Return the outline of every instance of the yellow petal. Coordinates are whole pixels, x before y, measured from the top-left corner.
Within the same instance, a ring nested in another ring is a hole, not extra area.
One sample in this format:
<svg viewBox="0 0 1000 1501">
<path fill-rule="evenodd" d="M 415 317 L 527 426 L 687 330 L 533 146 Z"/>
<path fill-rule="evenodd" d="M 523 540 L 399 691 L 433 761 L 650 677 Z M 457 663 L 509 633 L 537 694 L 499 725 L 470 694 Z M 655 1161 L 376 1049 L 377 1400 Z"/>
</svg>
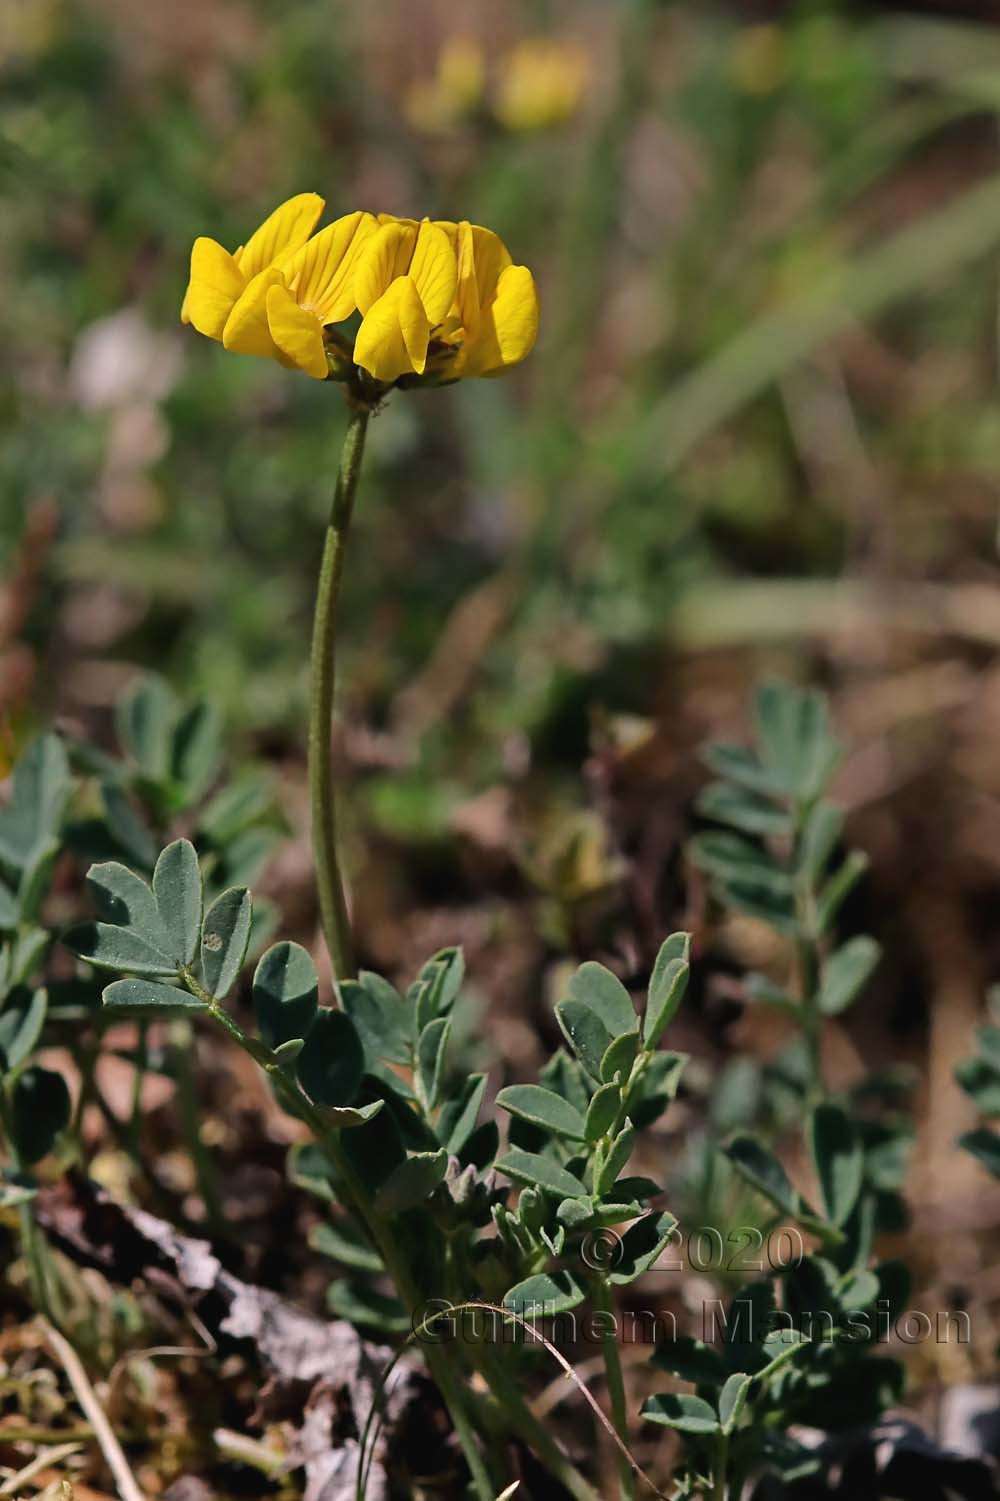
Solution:
<svg viewBox="0 0 1000 1501">
<path fill-rule="evenodd" d="M 311 309 L 323 324 L 342 321 L 355 311 L 353 275 L 359 257 L 367 241 L 376 233 L 377 225 L 372 214 L 357 212 L 338 219 L 310 239 L 283 268 L 287 284 L 301 307 Z"/>
<path fill-rule="evenodd" d="M 394 280 L 387 290 L 366 312 L 355 342 L 354 361 L 379 381 L 389 383 L 408 373 L 422 373 L 425 367 L 430 328 L 422 302 L 412 279 L 407 275 Z"/>
<path fill-rule="evenodd" d="M 471 225 L 474 248 L 475 270 L 477 288 L 481 307 L 491 300 L 496 292 L 502 272 L 511 265 L 511 256 L 502 240 L 493 231 L 477 225 Z"/>
<path fill-rule="evenodd" d="M 233 258 L 220 244 L 208 237 L 197 238 L 192 249 L 190 279 L 181 312 L 182 321 L 192 324 L 200 333 L 217 340 L 221 340 L 224 327 L 234 305 L 244 290 L 245 281 Z"/>
<path fill-rule="evenodd" d="M 464 376 L 488 375 L 500 372 L 524 359 L 533 347 L 537 334 L 539 312 L 536 288 L 530 271 L 524 266 L 507 266 L 500 275 L 494 299 L 482 310 L 482 320 L 478 336 L 463 347 L 458 370 Z"/>
<path fill-rule="evenodd" d="M 297 251 L 309 238 L 325 206 L 323 199 L 314 193 L 303 193 L 290 198 L 276 209 L 254 233 L 236 258 L 247 281 L 267 267 Z"/>
<path fill-rule="evenodd" d="M 283 285 L 282 273 L 274 267 L 268 267 L 251 281 L 230 314 L 223 333 L 223 343 L 226 349 L 236 352 L 277 358 L 278 350 L 269 330 L 266 300 L 269 289 L 276 285 Z"/>
<path fill-rule="evenodd" d="M 266 312 L 271 337 L 278 348 L 292 364 L 316 379 L 325 379 L 329 373 L 321 325 L 315 313 L 301 308 L 285 286 L 275 283 L 268 288 L 266 294 Z"/>
<path fill-rule="evenodd" d="M 394 280 L 407 272 L 417 234 L 416 225 L 393 221 L 383 225 L 366 242 L 357 261 L 353 281 L 353 289 L 356 305 L 363 315 L 380 299 Z"/>
<path fill-rule="evenodd" d="M 457 296 L 457 308 L 468 337 L 473 340 L 477 337 L 483 309 L 494 297 L 500 275 L 511 262 L 511 257 L 501 239 L 490 230 L 462 221 L 457 230 L 458 283 Z"/>
<path fill-rule="evenodd" d="M 480 320 L 480 302 L 475 273 L 474 243 L 471 224 L 463 220 L 457 227 L 456 248 L 458 273 L 456 299 L 456 311 L 466 332 L 467 341 L 471 342 L 477 336 Z"/>
<path fill-rule="evenodd" d="M 415 283 L 431 327 L 440 324 L 450 309 L 455 296 L 457 281 L 457 266 L 455 253 L 444 229 L 425 220 L 419 229 L 408 273 Z"/>
</svg>

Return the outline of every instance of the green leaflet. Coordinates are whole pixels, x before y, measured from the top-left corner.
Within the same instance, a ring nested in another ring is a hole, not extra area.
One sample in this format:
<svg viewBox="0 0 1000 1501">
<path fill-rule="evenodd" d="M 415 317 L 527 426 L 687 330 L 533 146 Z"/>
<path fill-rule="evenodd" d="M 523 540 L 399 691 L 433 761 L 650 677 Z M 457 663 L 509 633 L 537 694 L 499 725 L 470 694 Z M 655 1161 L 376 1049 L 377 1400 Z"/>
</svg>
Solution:
<svg viewBox="0 0 1000 1501">
<path fill-rule="evenodd" d="M 382 1214 L 394 1214 L 414 1207 L 427 1199 L 444 1179 L 448 1165 L 448 1152 L 443 1148 L 436 1152 L 413 1153 L 395 1167 L 376 1192 L 375 1208 Z"/>
<path fill-rule="evenodd" d="M 601 1081 L 602 1061 L 614 1039 L 602 1020 L 588 1005 L 579 999 L 569 998 L 559 1003 L 555 1008 L 557 1020 L 564 1035 L 588 1073 L 596 1080 Z"/>
<path fill-rule="evenodd" d="M 126 978 L 111 983 L 103 990 L 103 1000 L 105 1005 L 139 1014 L 154 1008 L 166 1015 L 180 1016 L 207 1011 L 205 1004 L 185 990 L 177 987 L 138 978 Z"/>
<path fill-rule="evenodd" d="M 275 1048 L 293 1040 L 307 1038 L 318 1011 L 319 979 L 311 956 L 300 944 L 286 941 L 275 945 L 265 952 L 257 964 L 252 983 L 252 996 L 257 1023 L 262 1037 L 268 1045 Z"/>
<path fill-rule="evenodd" d="M 840 1107 L 831 1103 L 821 1103 L 813 1112 L 809 1137 L 814 1167 L 819 1181 L 824 1208 L 829 1221 L 841 1228 L 851 1215 L 861 1190 L 864 1166 L 862 1145 L 855 1127 Z"/>
<path fill-rule="evenodd" d="M 637 1029 L 637 1019 L 630 995 L 620 980 L 602 965 L 592 961 L 580 966 L 571 978 L 568 989 L 568 997 L 585 1005 L 599 1018 L 611 1037 Z"/>
<path fill-rule="evenodd" d="M 420 1034 L 417 1049 L 417 1085 L 426 1109 L 433 1110 L 439 1101 L 445 1059 L 451 1028 L 450 1018 L 442 1016 L 428 1023 Z"/>
<path fill-rule="evenodd" d="M 672 1428 L 681 1432 L 696 1435 L 708 1435 L 720 1432 L 720 1424 L 716 1413 L 708 1403 L 699 1397 L 688 1394 L 669 1393 L 647 1398 L 641 1409 L 641 1415 L 644 1420 Z"/>
<path fill-rule="evenodd" d="M 503 1297 L 503 1307 L 529 1321 L 533 1319 L 551 1317 L 579 1306 L 585 1299 L 585 1291 L 567 1270 L 552 1274 L 536 1274 L 511 1287 Z"/>
<path fill-rule="evenodd" d="M 181 963 L 189 967 L 197 956 L 202 919 L 202 882 L 198 859 L 193 845 L 187 839 L 180 839 L 167 846 L 157 859 L 153 875 L 152 888 L 158 916 L 172 949 L 178 956 Z"/>
<path fill-rule="evenodd" d="M 235 984 L 243 965 L 250 937 L 252 910 L 252 901 L 249 891 L 244 888 L 231 888 L 218 897 L 206 914 L 202 930 L 201 945 L 202 982 L 215 999 L 223 999 Z"/>
<path fill-rule="evenodd" d="M 573 1174 L 548 1157 L 514 1148 L 498 1159 L 495 1165 L 499 1170 L 516 1181 L 541 1188 L 562 1198 L 584 1197 L 587 1193 L 584 1184 Z"/>
<path fill-rule="evenodd" d="M 43 989 L 32 990 L 19 988 L 12 991 L 0 1005 L 0 1075 L 14 1071 L 26 1062 L 39 1040 L 47 1011 L 47 992 Z"/>
<path fill-rule="evenodd" d="M 572 1104 L 555 1093 L 540 1086 L 527 1084 L 508 1087 L 500 1091 L 497 1097 L 497 1104 L 519 1118 L 537 1124 L 556 1136 L 582 1141 L 584 1137 L 584 1119 Z"/>
<path fill-rule="evenodd" d="M 352 1106 L 357 1096 L 364 1070 L 364 1055 L 361 1042 L 351 1020 L 343 1011 L 321 1009 L 316 1016 L 297 1061 L 297 1077 L 302 1087 L 314 1102 L 320 1105 L 338 1107 Z"/>
<path fill-rule="evenodd" d="M 666 1028 L 676 1014 L 686 990 L 689 974 L 690 934 L 676 933 L 667 938 L 660 948 L 649 985 L 647 1004 L 643 1027 L 644 1045 L 650 1049 L 656 1048 Z"/>
</svg>

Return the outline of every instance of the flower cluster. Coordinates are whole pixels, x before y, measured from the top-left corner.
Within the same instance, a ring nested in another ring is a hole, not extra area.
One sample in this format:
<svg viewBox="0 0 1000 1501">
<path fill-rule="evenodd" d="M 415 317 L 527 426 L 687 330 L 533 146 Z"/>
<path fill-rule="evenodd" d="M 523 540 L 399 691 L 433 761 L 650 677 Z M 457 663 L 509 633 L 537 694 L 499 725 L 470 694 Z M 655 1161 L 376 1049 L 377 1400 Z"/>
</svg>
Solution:
<svg viewBox="0 0 1000 1501">
<path fill-rule="evenodd" d="M 524 359 L 534 345 L 538 320 L 537 294 L 530 270 L 516 265 L 497 234 L 469 222 L 421 221 L 358 211 L 344 216 L 314 234 L 325 201 L 309 192 L 291 198 L 272 213 L 243 246 L 231 254 L 212 238 L 198 238 L 192 248 L 190 280 L 182 309 L 181 319 L 232 351 L 269 357 L 318 379 L 343 373 L 345 359 L 385 387 L 407 376 L 438 384 L 463 377 L 497 375 Z M 360 313 L 352 348 L 348 331 Z M 346 324 L 348 329 L 331 333 L 332 326 Z"/>
<path fill-rule="evenodd" d="M 444 135 L 472 122 L 491 123 L 514 132 L 541 131 L 560 125 L 578 112 L 586 95 L 591 72 L 586 53 L 571 42 L 558 37 L 528 36 L 489 65 L 483 44 L 470 36 L 449 36 L 440 51 L 433 74 L 413 84 L 404 98 L 404 113 L 414 129 L 429 135 Z"/>
</svg>

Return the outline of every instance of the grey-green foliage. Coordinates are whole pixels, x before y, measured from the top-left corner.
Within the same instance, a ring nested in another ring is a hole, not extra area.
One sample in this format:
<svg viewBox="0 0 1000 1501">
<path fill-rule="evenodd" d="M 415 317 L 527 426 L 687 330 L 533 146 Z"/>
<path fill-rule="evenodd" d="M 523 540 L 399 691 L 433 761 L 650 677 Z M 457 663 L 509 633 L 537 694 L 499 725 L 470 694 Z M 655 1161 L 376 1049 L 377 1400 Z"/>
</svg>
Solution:
<svg viewBox="0 0 1000 1501">
<path fill-rule="evenodd" d="M 252 769 L 218 782 L 223 765 L 220 718 L 211 703 L 181 701 L 161 677 L 147 673 L 130 685 L 116 706 L 115 722 L 122 751 L 121 757 L 111 757 L 80 742 L 69 747 L 76 766 L 94 778 L 100 807 L 99 816 L 75 819 L 68 832 L 70 845 L 81 858 L 118 861 L 148 877 L 172 823 L 180 818 L 190 830 L 201 859 L 208 904 L 230 888 L 252 885 L 279 838 L 272 793 L 265 778 Z M 275 931 L 279 914 L 271 903 L 259 899 L 254 905 L 252 948 L 258 953 Z"/>
<path fill-rule="evenodd" d="M 499 1202 L 492 1213 L 509 1266 L 529 1271 L 503 1292 L 504 1304 L 524 1316 L 565 1311 L 583 1302 L 595 1274 L 615 1284 L 628 1284 L 649 1269 L 660 1255 L 678 1222 L 670 1212 L 652 1207 L 663 1190 L 648 1179 L 626 1175 L 639 1124 L 648 1125 L 663 1113 L 674 1096 L 686 1058 L 680 1054 L 657 1051 L 659 1043 L 684 994 L 689 974 L 689 935 L 676 933 L 663 942 L 641 1015 L 623 982 L 598 963 L 585 963 L 576 970 L 555 1013 L 566 1042 L 543 1069 L 538 1084 L 514 1085 L 500 1091 L 496 1102 L 512 1116 L 509 1149 L 495 1162 L 498 1170 L 523 1188 L 516 1209 Z M 595 1230 L 628 1223 L 606 1265 L 588 1267 L 587 1240 Z"/>
<path fill-rule="evenodd" d="M 23 1201 L 33 1190 L 21 1173 L 48 1153 L 67 1124 L 70 1111 L 69 1093 L 62 1076 L 32 1061 L 47 1019 L 49 996 L 41 981 L 41 966 L 50 941 L 40 915 L 60 841 L 73 786 L 65 749 L 58 737 L 44 734 L 29 744 L 13 771 L 9 801 L 0 811 L 0 1120 L 10 1153 L 10 1167 L 0 1184 L 0 1202 Z"/>
<path fill-rule="evenodd" d="M 342 1211 L 330 1234 L 316 1244 L 346 1263 L 349 1275 L 331 1286 L 331 1306 L 361 1322 L 396 1330 L 401 1314 L 368 1280 L 381 1268 L 381 1249 L 344 1173 L 358 1173 L 376 1215 L 391 1222 L 393 1242 L 412 1265 L 427 1296 L 499 1300 L 527 1317 L 569 1308 L 584 1299 L 591 1276 L 580 1245 L 597 1226 L 628 1224 L 614 1264 L 599 1270 L 613 1283 L 630 1283 L 653 1265 L 677 1223 L 673 1214 L 652 1206 L 660 1186 L 627 1172 L 638 1127 L 656 1120 L 674 1096 L 685 1058 L 657 1047 L 688 983 L 688 936 L 672 935 L 660 950 L 642 1019 L 626 986 L 601 964 L 579 967 L 556 1011 L 570 1049 L 559 1048 L 535 1084 L 510 1086 L 497 1099 L 512 1117 L 508 1149 L 500 1156 L 497 1124 L 478 1120 L 487 1080 L 448 1067 L 452 1014 L 465 974 L 461 951 L 446 948 L 426 963 L 403 993 L 370 971 L 339 984 L 336 1006 L 320 1005 L 318 976 L 309 954 L 297 944 L 279 942 L 261 956 L 250 987 L 259 1036 L 243 1035 L 223 1003 L 239 979 L 251 926 L 252 902 L 246 889 L 227 890 L 210 906 L 202 921 L 201 872 L 192 846 L 180 839 L 159 855 L 150 883 L 121 864 L 100 863 L 90 871 L 98 917 L 67 935 L 67 941 L 86 962 L 123 974 L 104 990 L 105 1006 L 138 1014 L 201 1014 L 227 1025 L 268 1072 L 284 1105 L 311 1124 L 319 1150 L 294 1154 L 293 1175 Z M 332 1132 L 340 1139 L 336 1153 L 325 1150 Z"/>
<path fill-rule="evenodd" d="M 782 1056 L 754 1072 L 753 1089 L 734 1114 L 740 1125 L 722 1147 L 732 1171 L 754 1193 L 770 1226 L 797 1226 L 816 1241 L 818 1250 L 733 1294 L 719 1344 L 705 1345 L 690 1337 L 670 1341 L 659 1350 L 653 1364 L 696 1386 L 695 1396 L 671 1393 L 649 1400 L 643 1415 L 684 1434 L 687 1484 L 725 1464 L 731 1479 L 770 1469 L 787 1480 L 817 1467 L 817 1457 L 786 1435 L 795 1422 L 832 1430 L 874 1420 L 901 1392 L 902 1367 L 875 1352 L 875 1307 L 899 1309 L 909 1283 L 901 1266 L 872 1258 L 877 1230 L 898 1227 L 909 1123 L 897 1112 L 889 1082 L 872 1077 L 841 1097 L 830 1097 L 822 1079 L 821 1028 L 859 1001 L 879 958 L 879 946 L 868 935 L 839 936 L 837 926 L 844 900 L 866 867 L 862 855 L 842 849 L 844 816 L 827 794 L 841 753 L 821 694 L 770 681 L 756 693 L 753 745 L 713 744 L 703 755 L 714 776 L 697 801 L 700 814 L 715 826 L 695 835 L 690 852 L 720 907 L 762 921 L 785 941 L 793 981 L 760 974 L 746 977 L 746 1003 L 774 1008 L 801 1033 Z M 779 1156 L 784 1130 L 798 1123 L 803 1128 L 813 1178 L 806 1194 L 791 1182 Z"/>
<path fill-rule="evenodd" d="M 0 1076 L 3 1093 L 3 1128 L 11 1164 L 36 1161 L 54 1146 L 69 1117 L 69 1098 L 64 1079 L 36 1063 L 36 1051 L 48 1039 L 61 1040 L 70 1025 L 72 1041 L 101 1032 L 100 990 L 83 972 L 72 978 L 47 978 L 48 955 L 58 935 L 49 921 L 46 900 L 59 851 L 96 858 L 91 887 L 97 917 L 90 927 L 95 953 L 144 976 L 123 982 L 132 1008 L 163 1002 L 163 977 L 193 958 L 201 932 L 203 872 L 213 899 L 238 875 L 255 876 L 278 835 L 268 786 L 258 776 L 238 778 L 222 792 L 212 792 L 221 766 L 218 717 L 207 703 L 181 703 L 161 679 L 141 677 L 125 694 L 115 715 L 123 755 L 118 756 L 51 734 L 40 735 L 25 747 L 14 768 L 6 800 L 0 808 Z M 161 836 L 176 816 L 193 828 L 200 857 L 188 841 L 177 841 L 156 861 Z M 258 950 L 276 916 L 266 905 L 250 941 Z M 171 1005 L 189 1011 L 194 998 L 169 987 Z M 22 1196 L 31 1190 L 18 1183 L 4 1191 Z"/>
</svg>

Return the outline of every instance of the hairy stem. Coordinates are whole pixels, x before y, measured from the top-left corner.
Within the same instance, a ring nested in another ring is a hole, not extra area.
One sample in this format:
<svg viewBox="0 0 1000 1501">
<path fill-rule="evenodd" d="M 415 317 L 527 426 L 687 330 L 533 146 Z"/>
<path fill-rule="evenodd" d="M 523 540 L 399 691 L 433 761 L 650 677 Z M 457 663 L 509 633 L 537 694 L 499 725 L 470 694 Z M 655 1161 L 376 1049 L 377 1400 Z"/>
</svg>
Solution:
<svg viewBox="0 0 1000 1501">
<path fill-rule="evenodd" d="M 627 1448 L 629 1440 L 626 1392 L 617 1336 L 617 1325 L 613 1308 L 609 1284 L 606 1278 L 600 1276 L 595 1279 L 595 1302 L 601 1317 L 601 1342 L 613 1424 L 623 1445 Z M 633 1468 L 625 1454 L 619 1451 L 617 1456 L 620 1478 L 620 1494 L 623 1501 L 633 1501 L 635 1494 L 635 1480 Z"/>
<path fill-rule="evenodd" d="M 727 1475 L 729 1440 L 727 1435 L 720 1433 L 717 1441 L 713 1475 L 712 1501 L 726 1501 L 727 1493 L 726 1479 Z"/>
<path fill-rule="evenodd" d="M 311 653 L 311 674 L 308 749 L 308 778 L 311 810 L 313 846 L 322 926 L 337 980 L 354 975 L 353 943 L 337 849 L 337 829 L 331 740 L 336 654 L 336 612 L 342 578 L 347 538 L 354 507 L 370 411 L 366 406 L 353 407 L 345 436 L 330 515 L 326 530 L 316 594 Z"/>
</svg>

